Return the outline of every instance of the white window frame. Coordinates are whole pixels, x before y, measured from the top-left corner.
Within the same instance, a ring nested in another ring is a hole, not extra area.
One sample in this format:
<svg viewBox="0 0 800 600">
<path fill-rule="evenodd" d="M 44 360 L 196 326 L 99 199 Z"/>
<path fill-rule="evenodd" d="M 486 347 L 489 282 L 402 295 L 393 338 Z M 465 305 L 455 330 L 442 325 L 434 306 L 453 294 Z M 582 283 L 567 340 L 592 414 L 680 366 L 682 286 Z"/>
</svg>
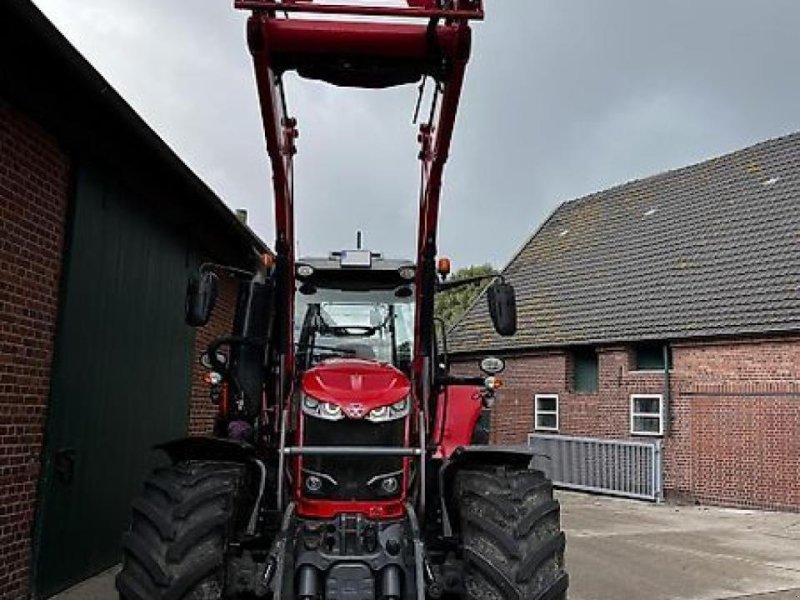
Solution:
<svg viewBox="0 0 800 600">
<path fill-rule="evenodd" d="M 535 394 L 534 403 L 534 430 L 538 431 L 559 432 L 559 398 L 558 394 Z M 539 414 L 546 415 L 555 415 L 556 424 L 555 427 L 547 427 L 539 425 Z M 539 400 L 543 398 L 550 399 L 555 399 L 555 411 L 543 411 L 539 409 Z"/>
<path fill-rule="evenodd" d="M 632 435 L 658 437 L 663 436 L 664 426 L 664 415 L 663 394 L 634 393 L 630 395 L 630 431 Z M 650 399 L 657 399 L 659 403 L 658 413 L 644 413 L 635 411 L 635 398 Z M 659 428 L 658 432 L 646 431 L 639 431 L 635 430 L 635 417 L 646 418 L 658 418 Z"/>
</svg>

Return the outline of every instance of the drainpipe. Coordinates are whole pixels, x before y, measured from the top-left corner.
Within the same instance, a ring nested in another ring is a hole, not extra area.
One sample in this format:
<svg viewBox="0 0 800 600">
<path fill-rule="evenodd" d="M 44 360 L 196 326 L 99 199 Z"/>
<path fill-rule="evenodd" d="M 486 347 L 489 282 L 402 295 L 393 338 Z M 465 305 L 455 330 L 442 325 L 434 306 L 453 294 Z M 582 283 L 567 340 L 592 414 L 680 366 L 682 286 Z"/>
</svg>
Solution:
<svg viewBox="0 0 800 600">
<path fill-rule="evenodd" d="M 665 437 L 669 436 L 671 427 L 670 390 L 670 377 L 669 344 L 665 343 L 663 347 L 664 373 L 664 386 L 662 398 L 662 414 L 663 432 Z"/>
</svg>

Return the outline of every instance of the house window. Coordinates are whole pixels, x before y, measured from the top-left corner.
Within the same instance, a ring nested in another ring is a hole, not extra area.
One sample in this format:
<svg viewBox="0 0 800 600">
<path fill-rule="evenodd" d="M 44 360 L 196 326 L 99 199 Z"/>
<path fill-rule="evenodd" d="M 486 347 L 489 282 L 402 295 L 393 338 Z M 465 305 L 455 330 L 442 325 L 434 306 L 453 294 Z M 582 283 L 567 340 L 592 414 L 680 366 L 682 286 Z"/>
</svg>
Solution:
<svg viewBox="0 0 800 600">
<path fill-rule="evenodd" d="M 635 370 L 648 371 L 664 371 L 664 344 L 657 344 L 642 344 L 635 347 L 634 352 L 634 366 Z M 667 359 L 670 371 L 672 368 L 672 352 L 671 347 L 667 346 Z"/>
<path fill-rule="evenodd" d="M 558 407 L 558 395 L 537 394 L 535 397 L 535 429 L 541 431 L 558 431 L 559 422 Z"/>
<path fill-rule="evenodd" d="M 573 351 L 573 386 L 576 393 L 597 393 L 599 381 L 598 354 L 594 348 L 584 348 Z"/>
<path fill-rule="evenodd" d="M 663 435 L 662 408 L 662 396 L 659 394 L 633 394 L 630 399 L 631 403 L 631 433 L 637 435 L 649 435 L 658 436 Z"/>
</svg>

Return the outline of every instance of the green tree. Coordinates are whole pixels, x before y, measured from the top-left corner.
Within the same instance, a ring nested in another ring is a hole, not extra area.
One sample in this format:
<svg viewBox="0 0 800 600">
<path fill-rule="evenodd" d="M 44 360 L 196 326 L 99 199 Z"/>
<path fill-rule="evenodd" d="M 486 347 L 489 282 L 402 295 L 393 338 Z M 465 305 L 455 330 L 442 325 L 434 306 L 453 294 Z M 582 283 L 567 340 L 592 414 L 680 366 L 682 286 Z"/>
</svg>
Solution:
<svg viewBox="0 0 800 600">
<path fill-rule="evenodd" d="M 435 302 L 435 316 L 442 318 L 449 327 L 457 321 L 471 305 L 478 295 L 490 281 L 489 279 L 451 290 L 438 293 Z M 497 274 L 496 270 L 489 264 L 475 265 L 460 269 L 453 274 L 447 281 L 456 280 L 485 275 Z"/>
</svg>

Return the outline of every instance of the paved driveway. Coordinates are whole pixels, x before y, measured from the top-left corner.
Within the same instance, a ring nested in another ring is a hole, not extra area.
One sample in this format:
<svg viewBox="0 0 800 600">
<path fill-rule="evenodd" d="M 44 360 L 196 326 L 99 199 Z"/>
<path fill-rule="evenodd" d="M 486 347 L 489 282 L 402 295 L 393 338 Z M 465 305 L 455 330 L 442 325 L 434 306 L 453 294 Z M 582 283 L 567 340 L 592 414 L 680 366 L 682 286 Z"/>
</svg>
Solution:
<svg viewBox="0 0 800 600">
<path fill-rule="evenodd" d="M 676 507 L 563 492 L 559 494 L 562 504 L 563 525 L 567 533 L 567 564 L 571 579 L 570 600 L 719 600 L 737 598 L 752 600 L 800 600 L 800 514 L 774 513 L 699 507 Z M 93 578 L 58 596 L 58 600 L 115 600 L 112 571 Z"/>
<path fill-rule="evenodd" d="M 716 600 L 738 598 L 753 600 L 800 600 L 800 514 L 775 513 L 702 507 L 679 507 L 561 492 L 563 526 L 567 533 L 567 567 L 571 577 L 570 600 Z"/>
</svg>

